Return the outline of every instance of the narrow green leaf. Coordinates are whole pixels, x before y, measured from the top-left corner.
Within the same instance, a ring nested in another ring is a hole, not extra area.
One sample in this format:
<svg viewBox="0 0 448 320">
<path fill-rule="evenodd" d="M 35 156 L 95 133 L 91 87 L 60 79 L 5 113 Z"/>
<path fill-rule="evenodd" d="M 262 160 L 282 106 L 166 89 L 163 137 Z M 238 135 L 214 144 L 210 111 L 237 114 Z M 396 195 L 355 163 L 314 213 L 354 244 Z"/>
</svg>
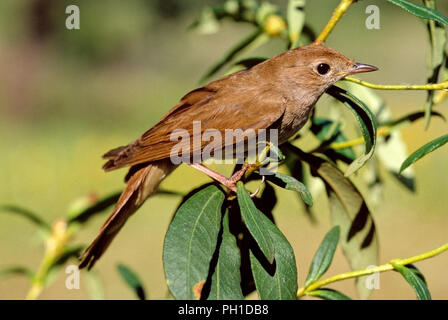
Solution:
<svg viewBox="0 0 448 320">
<path fill-rule="evenodd" d="M 257 29 L 247 37 L 240 42 L 215 63 L 210 69 L 203 77 L 200 82 L 204 82 L 221 70 L 226 64 L 230 62 L 239 55 L 248 50 L 257 48 L 265 43 L 269 40 L 269 36 L 260 29 Z"/>
<path fill-rule="evenodd" d="M 268 261 L 271 263 L 274 261 L 275 254 L 275 250 L 274 245 L 272 238 L 266 229 L 266 225 L 262 221 L 263 213 L 258 210 L 249 195 L 242 182 L 237 182 L 237 197 L 242 216 L 247 227 L 249 231 L 255 240 Z"/>
<path fill-rule="evenodd" d="M 394 120 L 390 120 L 386 121 L 380 125 L 385 126 L 391 128 L 391 129 L 400 128 L 413 123 L 418 120 L 424 118 L 426 112 L 418 111 L 417 112 L 413 112 Z M 432 110 L 431 115 L 432 117 L 436 117 L 440 118 L 446 122 L 446 118 L 440 113 Z"/>
<path fill-rule="evenodd" d="M 340 170 L 330 163 L 320 158 L 304 152 L 298 148 L 290 144 L 286 144 L 285 147 L 310 165 L 315 174 L 323 180 L 326 185 L 329 198 L 329 202 L 332 224 L 340 226 L 341 230 L 341 240 L 340 244 L 344 254 L 349 262 L 352 270 L 363 269 L 372 265 L 378 265 L 378 241 L 374 221 L 363 197 L 350 180 L 346 178 Z M 357 279 L 357 288 L 361 298 L 366 299 L 369 295 L 371 291 L 365 284 L 365 277 Z"/>
<path fill-rule="evenodd" d="M 285 189 L 297 192 L 305 203 L 309 206 L 313 206 L 313 201 L 312 196 L 309 190 L 304 184 L 293 177 L 283 174 L 277 172 L 273 175 L 265 175 L 266 179 L 279 186 Z"/>
<path fill-rule="evenodd" d="M 428 59 L 427 67 L 429 76 L 427 82 L 430 84 L 438 82 L 446 56 L 445 49 L 447 42 L 447 34 L 444 26 L 440 23 L 432 20 L 428 20 L 427 25 L 428 33 L 431 45 L 431 50 Z M 424 107 L 425 113 L 425 125 L 427 129 L 430 123 L 433 104 L 436 91 L 430 89 L 427 93 L 427 99 Z M 428 8 L 436 10 L 436 4 L 435 0 L 424 0 L 424 5 Z"/>
<path fill-rule="evenodd" d="M 65 248 L 63 253 L 56 259 L 55 260 L 52 266 L 53 267 L 63 265 L 70 259 L 73 258 L 79 258 L 80 255 L 85 248 L 85 246 L 83 245 L 75 245 L 77 246 L 67 247 Z"/>
<path fill-rule="evenodd" d="M 400 173 L 406 169 L 408 167 L 428 154 L 439 148 L 448 142 L 448 134 L 443 136 L 442 136 L 426 144 L 417 150 L 408 157 L 403 163 L 400 168 Z"/>
<path fill-rule="evenodd" d="M 137 274 L 128 267 L 120 263 L 117 267 L 118 271 L 120 275 L 124 281 L 133 291 L 137 297 L 141 300 L 146 300 L 146 296 L 144 288 L 140 279 Z"/>
<path fill-rule="evenodd" d="M 340 235 L 340 226 L 335 226 L 327 233 L 322 242 L 320 246 L 315 254 L 305 283 L 305 287 L 307 287 L 311 284 L 318 280 L 327 271 L 330 266 L 339 241 Z"/>
<path fill-rule="evenodd" d="M 216 248 L 221 222 L 221 209 L 224 199 L 224 194 L 216 185 L 211 185 L 198 191 L 188 198 L 178 209 L 169 227 L 165 237 L 163 256 L 163 260 L 166 279 L 170 290 L 173 296 L 177 299 L 199 299 L 209 271 L 209 265 Z"/>
<path fill-rule="evenodd" d="M 99 214 L 106 210 L 111 206 L 117 202 L 122 192 L 118 192 L 110 195 L 96 202 L 96 201 L 92 204 L 84 204 L 81 206 L 78 204 L 76 209 L 69 210 L 68 220 L 68 224 L 77 223 L 83 224 L 87 222 L 91 218 L 97 214 Z"/>
<path fill-rule="evenodd" d="M 43 280 L 45 285 L 45 286 L 49 286 L 57 277 L 60 273 L 61 268 L 71 259 L 78 259 L 81 253 L 85 249 L 85 245 L 75 245 L 77 246 L 69 247 L 65 248 L 63 252 L 59 256 L 55 257 L 55 259 L 49 268 Z"/>
<path fill-rule="evenodd" d="M 415 191 L 415 176 L 413 171 L 409 170 L 403 175 L 398 175 L 399 167 L 408 155 L 407 147 L 398 128 L 408 125 L 424 116 L 424 112 L 418 112 L 412 113 L 397 119 L 391 120 L 392 113 L 389 107 L 375 90 L 356 84 L 349 82 L 342 82 L 343 88 L 352 93 L 361 100 L 366 103 L 374 114 L 377 121 L 381 126 L 386 127 L 391 132 L 385 137 L 379 136 L 375 152 L 377 159 L 391 174 L 396 179 L 403 185 L 411 191 Z M 381 198 L 382 182 L 378 172 L 379 166 L 373 161 L 369 161 L 363 175 L 366 179 L 370 190 L 369 195 L 372 204 L 378 203 Z"/>
<path fill-rule="evenodd" d="M 308 297 L 309 296 L 317 297 L 326 300 L 350 300 L 352 299 L 338 291 L 331 289 L 323 288 L 307 293 Z"/>
<path fill-rule="evenodd" d="M 0 279 L 16 275 L 24 275 L 31 281 L 32 281 L 34 277 L 34 273 L 29 269 L 27 267 L 19 266 L 11 266 L 13 267 L 9 267 L 1 269 L 0 270 Z"/>
<path fill-rule="evenodd" d="M 327 90 L 327 93 L 347 106 L 355 115 L 358 122 L 365 141 L 365 153 L 353 162 L 348 168 L 344 176 L 348 176 L 355 172 L 363 166 L 372 156 L 374 152 L 377 138 L 376 135 L 377 128 L 374 116 L 367 106 L 364 103 L 349 92 L 336 86 L 333 86 Z"/>
<path fill-rule="evenodd" d="M 338 169 L 329 164 L 323 164 L 319 171 L 319 173 L 326 183 L 329 196 L 329 201 L 332 224 L 341 226 L 341 247 L 353 270 L 362 269 L 372 265 L 378 265 L 378 241 L 374 222 L 366 203 L 359 191 L 355 187 Z M 371 291 L 365 284 L 365 277 L 357 279 L 357 288 L 360 295 L 361 299 L 366 299 L 369 295 Z"/>
<path fill-rule="evenodd" d="M 398 271 L 413 288 L 415 291 L 419 300 L 431 300 L 431 296 L 429 291 L 424 281 L 420 275 L 418 270 L 412 269 L 406 267 L 392 262 L 393 267 Z"/>
<path fill-rule="evenodd" d="M 323 153 L 328 157 L 334 161 L 340 160 L 346 163 L 351 163 L 356 159 L 356 155 L 352 147 L 347 148 L 335 150 L 327 147 L 332 143 L 339 143 L 348 141 L 340 129 L 341 128 L 341 124 L 328 119 L 318 117 L 314 117 L 310 129 L 316 137 L 316 138 L 323 143 L 317 148 L 317 152 L 323 149 Z"/>
<path fill-rule="evenodd" d="M 229 214 L 227 210 L 223 218 L 223 224 L 222 241 L 219 248 L 219 254 L 218 259 L 211 281 L 211 287 L 208 299 L 211 300 L 240 300 L 244 299 L 241 288 L 241 280 L 240 269 L 241 259 L 240 252 L 237 246 L 235 236 L 230 232 L 229 223 Z"/>
<path fill-rule="evenodd" d="M 0 205 L 0 212 L 7 212 L 21 216 L 25 218 L 29 221 L 41 228 L 47 234 L 51 232 L 51 227 L 49 224 L 39 217 L 39 215 L 27 209 L 18 206 L 12 205 Z"/>
<path fill-rule="evenodd" d="M 287 152 L 286 161 L 285 163 L 290 175 L 294 177 L 298 180 L 303 182 L 303 183 L 307 188 L 310 192 L 312 199 L 317 199 L 322 193 L 325 189 L 325 187 L 321 179 L 312 175 L 310 171 L 310 167 L 305 165 L 305 163 L 296 157 L 290 152 L 286 148 L 285 152 Z M 305 203 L 305 212 L 311 223 L 316 223 L 316 219 L 312 211 L 312 207 Z"/>
<path fill-rule="evenodd" d="M 161 195 L 176 196 L 182 196 L 182 198 L 185 194 L 181 192 L 170 190 L 161 189 L 157 190 L 157 195 Z"/>
<path fill-rule="evenodd" d="M 447 26 L 448 26 L 448 18 L 443 15 L 438 11 L 428 7 L 411 2 L 404 0 L 386 0 L 389 2 L 396 5 L 414 15 L 420 18 L 434 20 Z"/>
<path fill-rule="evenodd" d="M 251 267 L 255 282 L 259 298 L 263 300 L 295 300 L 298 287 L 296 262 L 293 250 L 288 241 L 281 232 L 265 215 L 261 214 L 258 219 L 264 226 L 265 233 L 269 234 L 273 241 L 275 253 L 275 261 L 271 262 L 267 261 L 261 252 L 256 248 L 252 248 L 250 254 Z"/>
<path fill-rule="evenodd" d="M 288 30 L 290 46 L 288 48 L 293 49 L 299 46 L 299 39 L 305 24 L 305 10 L 306 0 L 288 0 L 287 14 Z"/>
</svg>

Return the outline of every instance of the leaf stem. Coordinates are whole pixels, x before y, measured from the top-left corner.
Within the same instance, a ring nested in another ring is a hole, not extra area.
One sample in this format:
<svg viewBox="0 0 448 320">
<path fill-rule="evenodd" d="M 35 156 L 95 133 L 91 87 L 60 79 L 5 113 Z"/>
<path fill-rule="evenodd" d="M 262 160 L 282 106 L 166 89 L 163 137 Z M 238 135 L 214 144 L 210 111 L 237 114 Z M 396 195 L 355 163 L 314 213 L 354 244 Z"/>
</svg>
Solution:
<svg viewBox="0 0 448 320">
<path fill-rule="evenodd" d="M 320 44 L 324 42 L 327 38 L 336 25 L 351 5 L 358 0 L 341 0 L 341 1 L 334 11 L 332 16 L 322 31 L 316 39 L 314 43 L 315 44 Z"/>
<path fill-rule="evenodd" d="M 365 138 L 361 137 L 356 139 L 348 141 L 341 142 L 337 142 L 330 144 L 330 148 L 335 150 L 348 148 L 359 145 L 364 143 L 364 139 Z M 389 135 L 391 130 L 390 127 L 386 126 L 382 126 L 380 127 L 379 127 L 377 132 L 377 136 L 385 136 Z"/>
<path fill-rule="evenodd" d="M 345 77 L 344 80 L 345 80 L 359 84 L 369 88 L 380 90 L 443 90 L 448 89 L 448 81 L 441 82 L 441 83 L 421 85 L 389 85 L 375 84 L 371 83 L 358 79 L 350 77 Z"/>
<path fill-rule="evenodd" d="M 398 265 L 404 266 L 420 261 L 433 257 L 444 252 L 448 250 L 448 243 L 443 245 L 443 246 L 416 256 L 404 259 L 395 259 L 390 261 L 389 263 L 372 268 L 359 270 L 340 274 L 336 275 L 320 281 L 315 282 L 311 284 L 307 287 L 303 287 L 298 290 L 297 294 L 297 298 L 307 295 L 311 292 L 328 284 L 339 281 L 348 279 L 355 278 L 372 274 L 379 272 L 384 272 L 394 270 L 393 264 Z"/>
</svg>

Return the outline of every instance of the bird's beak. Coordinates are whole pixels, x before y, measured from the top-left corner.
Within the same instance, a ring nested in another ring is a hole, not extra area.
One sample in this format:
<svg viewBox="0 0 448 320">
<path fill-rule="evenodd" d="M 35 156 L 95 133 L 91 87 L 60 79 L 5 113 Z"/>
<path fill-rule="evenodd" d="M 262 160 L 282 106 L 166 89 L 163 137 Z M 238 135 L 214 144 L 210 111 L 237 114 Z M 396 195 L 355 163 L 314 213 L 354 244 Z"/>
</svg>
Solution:
<svg viewBox="0 0 448 320">
<path fill-rule="evenodd" d="M 359 63 L 355 63 L 351 69 L 350 68 L 349 74 L 363 73 L 376 71 L 379 69 L 376 67 L 371 65 Z"/>
</svg>

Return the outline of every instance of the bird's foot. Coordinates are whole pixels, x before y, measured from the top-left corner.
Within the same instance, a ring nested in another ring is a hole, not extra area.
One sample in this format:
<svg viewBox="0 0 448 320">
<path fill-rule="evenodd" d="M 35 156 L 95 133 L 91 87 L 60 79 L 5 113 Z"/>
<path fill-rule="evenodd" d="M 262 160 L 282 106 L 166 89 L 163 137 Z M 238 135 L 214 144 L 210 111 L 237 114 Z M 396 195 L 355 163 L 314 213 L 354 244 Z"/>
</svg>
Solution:
<svg viewBox="0 0 448 320">
<path fill-rule="evenodd" d="M 199 163 L 191 163 L 190 166 L 197 169 L 202 172 L 209 176 L 209 177 L 223 185 L 232 192 L 237 193 L 237 189 L 236 185 L 241 179 L 247 171 L 251 166 L 250 164 L 244 163 L 243 167 L 232 175 L 230 178 L 228 178 L 217 172 L 210 169 L 203 165 Z"/>
</svg>

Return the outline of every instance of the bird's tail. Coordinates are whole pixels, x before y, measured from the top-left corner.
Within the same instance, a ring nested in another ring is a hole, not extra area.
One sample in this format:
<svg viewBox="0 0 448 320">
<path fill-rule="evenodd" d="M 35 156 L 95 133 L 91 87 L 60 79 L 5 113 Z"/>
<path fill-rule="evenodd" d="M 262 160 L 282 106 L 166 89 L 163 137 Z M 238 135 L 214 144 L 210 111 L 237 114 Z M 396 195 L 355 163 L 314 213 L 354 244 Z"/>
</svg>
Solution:
<svg viewBox="0 0 448 320">
<path fill-rule="evenodd" d="M 135 171 L 129 179 L 125 189 L 118 200 L 112 213 L 100 229 L 98 234 L 92 243 L 85 251 L 82 256 L 79 266 L 80 269 L 86 267 L 90 269 L 94 266 L 95 262 L 100 258 L 127 220 L 144 202 L 148 197 L 155 193 L 157 188 L 160 183 L 175 167 L 169 160 L 162 160 L 152 163 Z"/>
</svg>

